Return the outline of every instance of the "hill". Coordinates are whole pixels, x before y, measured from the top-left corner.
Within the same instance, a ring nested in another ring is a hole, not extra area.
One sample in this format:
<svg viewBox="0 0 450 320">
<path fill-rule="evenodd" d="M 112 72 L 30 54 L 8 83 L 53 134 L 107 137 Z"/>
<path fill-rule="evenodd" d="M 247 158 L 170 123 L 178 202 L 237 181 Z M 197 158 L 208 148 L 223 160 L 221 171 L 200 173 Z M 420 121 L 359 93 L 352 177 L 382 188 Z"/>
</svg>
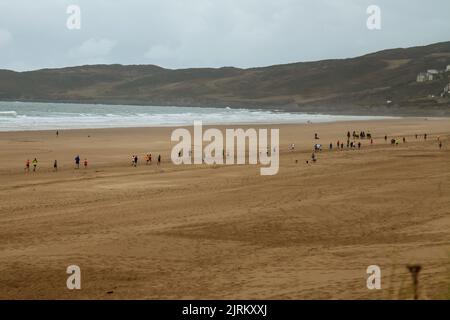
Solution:
<svg viewBox="0 0 450 320">
<path fill-rule="evenodd" d="M 435 115 L 450 115 L 450 97 L 439 97 L 444 88 L 450 81 L 450 72 L 443 73 L 438 80 L 417 83 L 416 78 L 418 73 L 431 69 L 443 70 L 450 64 L 450 41 L 426 46 L 386 50 L 353 58 L 305 62 L 246 69 L 228 67 L 222 68 L 198 68 L 171 70 L 152 65 L 92 65 L 21 72 L 0 69 L 0 100 L 71 102 L 162 105 L 268 108 L 296 111 L 338 113 L 372 114 Z"/>
</svg>

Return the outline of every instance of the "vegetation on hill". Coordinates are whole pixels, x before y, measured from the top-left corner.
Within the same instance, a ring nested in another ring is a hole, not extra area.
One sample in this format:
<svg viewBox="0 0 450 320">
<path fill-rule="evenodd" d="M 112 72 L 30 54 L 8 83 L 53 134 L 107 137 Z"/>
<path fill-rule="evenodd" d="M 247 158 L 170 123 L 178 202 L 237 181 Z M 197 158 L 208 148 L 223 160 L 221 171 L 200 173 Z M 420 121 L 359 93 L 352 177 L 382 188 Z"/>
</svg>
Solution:
<svg viewBox="0 0 450 320">
<path fill-rule="evenodd" d="M 450 97 L 439 97 L 443 89 L 450 81 L 450 72 L 446 72 L 441 79 L 420 83 L 416 82 L 417 73 L 432 69 L 444 70 L 450 63 L 450 41 L 426 46 L 382 51 L 355 58 L 296 63 L 257 68 L 243 69 L 229 67 L 223 68 L 199 68 L 172 70 L 152 65 L 94 65 L 20 72 L 0 70 L 0 100 L 113 103 L 118 104 L 132 104 L 270 108 L 294 111 L 369 114 L 450 115 Z"/>
</svg>

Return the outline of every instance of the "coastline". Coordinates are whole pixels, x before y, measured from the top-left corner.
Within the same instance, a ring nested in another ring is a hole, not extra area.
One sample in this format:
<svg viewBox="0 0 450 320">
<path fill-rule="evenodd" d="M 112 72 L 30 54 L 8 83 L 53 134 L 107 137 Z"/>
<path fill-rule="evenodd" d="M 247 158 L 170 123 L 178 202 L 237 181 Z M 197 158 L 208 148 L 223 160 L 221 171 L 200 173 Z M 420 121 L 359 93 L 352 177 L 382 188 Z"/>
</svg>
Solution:
<svg viewBox="0 0 450 320">
<path fill-rule="evenodd" d="M 58 103 L 28 103 L 18 102 L 10 103 L 2 101 L 0 105 L 0 131 L 28 131 L 108 128 L 180 127 L 192 124 L 196 121 L 201 121 L 205 124 L 213 126 L 228 125 L 267 125 L 326 123 L 348 121 L 356 121 L 398 119 L 401 117 L 385 116 L 370 116 L 346 114 L 338 115 L 333 115 L 325 113 L 310 113 L 288 112 L 282 110 L 246 109 L 239 109 L 208 107 L 201 108 L 169 106 L 148 106 L 89 104 L 82 105 Z"/>
<path fill-rule="evenodd" d="M 384 117 L 379 119 L 365 119 L 343 120 L 336 120 L 312 122 L 307 123 L 301 122 L 242 122 L 236 123 L 232 122 L 228 123 L 203 123 L 204 127 L 224 128 L 229 127 L 233 128 L 242 127 L 248 128 L 253 127 L 257 128 L 262 127 L 289 126 L 290 125 L 308 125 L 308 126 L 321 124 L 344 123 L 349 123 L 373 121 L 403 120 L 415 120 L 424 119 L 421 117 Z M 92 127 L 70 128 L 57 127 L 49 129 L 25 129 L 2 130 L 0 129 L 0 133 L 14 132 L 18 133 L 25 132 L 43 132 L 68 131 L 83 130 L 87 131 L 98 130 L 132 129 L 145 129 L 168 128 L 174 129 L 177 128 L 188 128 L 193 126 L 193 122 L 192 124 L 175 124 L 159 125 L 137 126 L 128 126 L 106 127 Z M 450 119 L 450 117 L 436 117 L 432 118 L 426 118 L 426 120 L 441 120 Z"/>
<path fill-rule="evenodd" d="M 372 128 L 374 124 L 379 123 L 383 126 L 392 122 L 394 125 L 398 122 L 408 122 L 439 121 L 450 121 L 450 117 L 386 117 L 388 116 L 377 119 L 369 119 L 339 120 L 303 123 L 305 122 L 272 122 L 226 123 L 203 123 L 203 128 L 217 128 L 221 130 L 228 128 L 270 128 L 279 128 L 297 126 L 304 126 L 309 127 L 339 124 L 345 127 L 363 127 L 368 123 Z M 175 125 L 171 124 L 165 125 L 133 126 L 106 127 L 76 128 L 32 129 L 26 130 L 21 129 L 0 131 L 0 136 L 17 133 L 18 134 L 31 134 L 36 133 L 55 134 L 56 131 L 63 132 L 108 132 L 121 131 L 124 133 L 129 130 L 134 131 L 136 130 L 141 131 L 157 129 L 173 130 L 179 128 L 184 128 L 188 129 L 193 127 L 193 123 L 191 124 L 183 124 Z"/>
<path fill-rule="evenodd" d="M 450 109 L 445 106 L 435 106 L 431 103 L 426 106 L 408 105 L 399 105 L 390 106 L 383 104 L 362 105 L 333 103 L 332 105 L 321 105 L 316 102 L 311 104 L 284 103 L 276 104 L 267 103 L 238 101 L 216 102 L 190 102 L 184 100 L 180 102 L 174 101 L 145 101 L 128 99 L 122 100 L 96 99 L 83 99 L 79 100 L 75 99 L 8 99 L 2 98 L 0 102 L 48 103 L 79 104 L 107 105 L 118 106 L 150 106 L 173 107 L 216 108 L 222 109 L 226 108 L 237 109 L 260 110 L 265 111 L 316 114 L 360 116 L 424 117 L 450 117 Z"/>
</svg>

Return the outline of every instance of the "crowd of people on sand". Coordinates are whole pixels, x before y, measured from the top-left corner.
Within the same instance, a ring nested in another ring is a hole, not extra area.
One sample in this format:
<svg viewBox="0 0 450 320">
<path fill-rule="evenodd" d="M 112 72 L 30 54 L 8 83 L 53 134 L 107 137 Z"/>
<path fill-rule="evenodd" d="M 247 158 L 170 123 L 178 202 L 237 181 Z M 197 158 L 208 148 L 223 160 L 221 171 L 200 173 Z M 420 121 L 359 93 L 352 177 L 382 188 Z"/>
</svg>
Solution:
<svg viewBox="0 0 450 320">
<path fill-rule="evenodd" d="M 362 131 L 358 132 L 354 130 L 351 134 L 349 130 L 346 135 L 346 143 L 338 139 L 335 145 L 331 141 L 328 146 L 328 151 L 337 150 L 344 150 L 344 144 L 348 150 L 359 150 L 362 148 L 362 144 L 361 140 L 368 140 L 371 146 L 375 143 L 370 132 Z M 313 163 L 317 162 L 317 153 L 322 152 L 322 144 L 316 142 L 313 147 L 313 151 L 311 155 L 311 160 Z M 38 161 L 36 157 L 30 162 L 29 158 L 26 160 L 25 169 L 26 172 L 30 172 L 30 168 L 32 165 L 32 171 L 35 172 L 38 166 Z M 75 165 L 75 169 L 80 169 L 81 158 L 78 154 L 74 159 Z M 152 153 L 145 154 L 146 165 L 152 165 Z M 139 162 L 138 155 L 132 155 L 132 166 L 137 167 Z M 422 137 L 425 142 L 429 136 L 425 133 L 420 135 L 416 134 L 414 136 L 416 140 Z M 390 139 L 390 145 L 399 145 L 400 140 L 394 137 Z M 53 171 L 58 171 L 58 161 L 54 159 L 53 166 Z M 437 139 L 439 149 L 442 149 L 442 142 L 439 135 Z M 295 144 L 293 143 L 288 146 L 289 151 L 295 151 Z M 88 161 L 86 157 L 83 162 L 84 169 L 88 169 Z M 161 155 L 159 154 L 157 158 L 157 165 L 161 165 Z M 318 133 L 314 133 L 314 140 L 320 140 Z M 388 136 L 384 135 L 385 142 L 388 143 Z M 406 143 L 406 137 L 402 137 L 402 142 Z M 56 136 L 59 137 L 59 131 L 56 131 Z M 225 149 L 223 150 L 223 155 L 225 158 Z M 181 152 L 177 155 L 180 157 L 182 156 Z M 191 150 L 189 150 L 189 156 L 191 156 Z M 310 164 L 309 159 L 305 163 Z M 227 151 L 226 156 L 227 158 L 229 155 Z M 270 152 L 267 148 L 267 154 Z M 294 162 L 298 163 L 298 159 Z"/>
<path fill-rule="evenodd" d="M 371 146 L 374 142 L 371 132 L 362 131 L 358 132 L 354 130 L 351 134 L 349 130 L 346 135 L 346 146 L 347 150 L 359 150 L 362 148 L 362 144 L 361 140 L 368 140 Z M 322 145 L 316 142 L 313 147 L 313 151 L 311 155 L 311 161 L 313 163 L 317 162 L 317 154 L 323 150 Z M 329 143 L 328 148 L 329 151 L 336 150 L 344 150 L 344 142 L 338 139 L 335 145 L 331 142 Z M 417 134 L 414 135 L 416 140 L 422 137 L 425 142 L 428 137 L 427 133 L 419 135 Z M 391 138 L 390 143 L 393 145 L 398 145 L 401 141 L 397 138 Z M 442 141 L 440 140 L 440 136 L 438 136 L 437 139 L 439 149 L 442 149 Z M 318 133 L 314 133 L 314 140 L 320 140 Z M 402 136 L 401 140 L 403 143 L 407 143 L 406 137 Z M 289 150 L 294 151 L 294 146 L 296 145 L 292 144 L 289 146 Z M 384 139 L 387 144 L 388 141 L 388 136 L 385 134 Z M 306 163 L 309 164 L 310 160 L 306 160 Z M 298 163 L 298 159 L 294 162 Z M 357 142 L 354 140 L 358 140 Z"/>
<path fill-rule="evenodd" d="M 149 153 L 145 155 L 146 165 L 151 165 L 152 163 L 152 155 L 153 154 Z M 138 156 L 136 155 L 132 155 L 132 166 L 137 167 L 138 165 Z M 161 163 L 161 155 L 158 155 L 157 161 L 157 165 L 160 165 Z"/>
<path fill-rule="evenodd" d="M 37 158 L 35 158 L 31 161 L 27 159 L 25 164 L 25 168 L 24 168 L 26 172 L 30 172 L 30 168 L 32 165 L 32 171 L 37 172 L 38 162 Z M 88 161 L 86 157 L 82 163 L 79 155 L 77 155 L 74 159 L 74 169 L 80 169 L 81 163 L 83 164 L 84 169 L 88 169 Z M 132 159 L 132 166 L 137 167 L 138 163 L 138 156 L 133 154 Z M 150 153 L 146 155 L 146 165 L 151 165 L 152 163 L 152 156 Z M 58 160 L 54 160 L 53 165 L 53 171 L 58 171 Z M 161 165 L 161 155 L 158 155 L 157 161 L 157 165 Z"/>
<path fill-rule="evenodd" d="M 78 155 L 74 158 L 75 168 L 75 169 L 79 169 L 80 167 L 81 159 L 79 155 Z M 35 157 L 31 163 L 33 167 L 33 172 L 36 172 L 38 165 L 38 161 Z M 28 158 L 26 161 L 25 168 L 24 168 L 26 172 L 30 172 L 30 161 Z M 58 171 L 58 160 L 54 160 L 53 163 L 53 171 Z M 85 158 L 83 162 L 83 165 L 86 170 L 88 166 L 88 160 Z"/>
<path fill-rule="evenodd" d="M 30 172 L 30 168 L 32 165 L 32 171 L 35 172 L 37 171 L 38 163 L 38 161 L 36 157 L 30 162 L 29 158 L 26 161 L 24 170 L 27 172 Z M 80 169 L 81 161 L 81 157 L 77 154 L 74 159 L 74 163 L 75 165 L 74 169 Z M 147 166 L 152 164 L 152 154 L 148 153 L 145 157 Z M 132 166 L 137 167 L 138 163 L 138 156 L 133 154 L 132 159 Z M 54 160 L 53 163 L 53 171 L 58 171 L 58 160 Z M 85 169 L 89 168 L 88 167 L 88 161 L 86 157 L 82 163 Z M 161 155 L 158 155 L 157 160 L 157 165 L 161 165 Z M 59 137 L 60 133 L 58 129 L 56 132 L 56 137 Z"/>
</svg>

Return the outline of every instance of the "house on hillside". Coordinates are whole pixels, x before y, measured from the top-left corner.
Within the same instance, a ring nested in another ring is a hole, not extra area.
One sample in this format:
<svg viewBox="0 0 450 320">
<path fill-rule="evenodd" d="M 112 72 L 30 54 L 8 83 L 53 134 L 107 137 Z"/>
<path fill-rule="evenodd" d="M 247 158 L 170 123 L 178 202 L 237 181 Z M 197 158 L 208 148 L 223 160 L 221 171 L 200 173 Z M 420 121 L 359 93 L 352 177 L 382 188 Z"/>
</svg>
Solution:
<svg viewBox="0 0 450 320">
<path fill-rule="evenodd" d="M 420 72 L 417 76 L 416 81 L 419 82 L 431 81 L 439 79 L 441 79 L 443 76 L 444 71 L 442 69 L 441 71 L 434 69 L 430 69 L 426 71 L 428 72 Z"/>
<path fill-rule="evenodd" d="M 439 71 L 432 69 L 431 69 L 426 72 L 420 72 L 417 77 L 416 81 L 419 82 L 432 81 L 437 79 L 439 75 Z"/>
<path fill-rule="evenodd" d="M 419 82 L 423 82 L 428 81 L 428 74 L 425 72 L 420 72 L 417 76 L 417 77 L 416 81 Z"/>
<path fill-rule="evenodd" d="M 428 79 L 430 81 L 432 81 L 438 79 L 440 72 L 438 70 L 434 69 L 429 69 L 428 71 L 427 69 Z"/>
</svg>

